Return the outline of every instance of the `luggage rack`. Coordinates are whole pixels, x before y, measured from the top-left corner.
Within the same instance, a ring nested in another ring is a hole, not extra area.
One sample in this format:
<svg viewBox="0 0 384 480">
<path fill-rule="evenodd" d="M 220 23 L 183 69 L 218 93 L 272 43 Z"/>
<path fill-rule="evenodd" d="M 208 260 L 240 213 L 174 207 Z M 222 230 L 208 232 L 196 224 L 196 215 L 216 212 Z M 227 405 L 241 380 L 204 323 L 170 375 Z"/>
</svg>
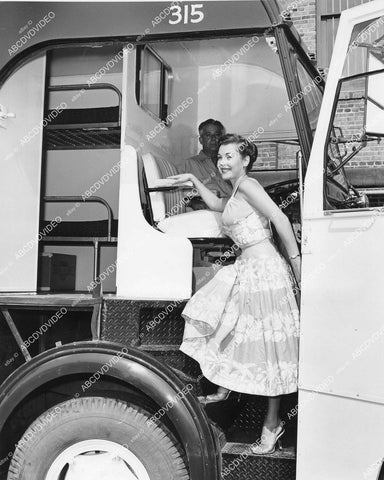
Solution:
<svg viewBox="0 0 384 480">
<path fill-rule="evenodd" d="M 47 113 L 47 117 L 50 121 L 45 128 L 45 147 L 49 150 L 99 149 L 110 148 L 120 148 L 122 96 L 120 90 L 112 84 L 106 83 L 100 83 L 96 84 L 82 84 L 60 85 L 48 86 L 48 92 L 55 92 L 78 91 L 80 96 L 86 91 L 95 90 L 112 90 L 117 94 L 118 102 L 117 106 L 85 108 L 68 108 L 64 109 L 55 117 L 51 119 L 51 114 L 52 110 Z"/>
<path fill-rule="evenodd" d="M 107 201 L 100 197 L 94 196 L 87 198 L 80 196 L 44 196 L 43 201 L 47 203 L 98 203 L 104 206 L 107 211 L 107 220 L 83 222 L 61 222 L 50 232 L 43 236 L 40 241 L 46 245 L 60 245 L 93 246 L 94 251 L 93 270 L 94 281 L 98 278 L 99 274 L 100 247 L 103 245 L 117 245 L 117 220 L 113 220 L 113 213 L 111 208 Z M 91 234 L 83 234 L 79 235 L 79 230 L 82 225 L 85 226 L 83 233 L 89 233 L 84 230 L 89 230 Z"/>
</svg>

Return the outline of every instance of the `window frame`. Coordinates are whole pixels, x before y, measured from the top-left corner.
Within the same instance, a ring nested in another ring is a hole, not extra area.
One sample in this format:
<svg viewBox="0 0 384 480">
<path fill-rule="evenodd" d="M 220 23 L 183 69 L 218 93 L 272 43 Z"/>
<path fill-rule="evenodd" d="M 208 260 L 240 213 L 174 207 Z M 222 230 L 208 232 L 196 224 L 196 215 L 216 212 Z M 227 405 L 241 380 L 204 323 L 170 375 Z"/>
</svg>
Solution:
<svg viewBox="0 0 384 480">
<path fill-rule="evenodd" d="M 334 101 L 326 138 L 323 161 L 323 210 L 324 214 L 344 213 L 349 212 L 353 213 L 357 211 L 360 212 L 377 210 L 377 207 L 346 208 L 336 209 L 338 208 L 325 208 L 330 204 L 327 192 L 327 183 L 328 179 L 327 172 L 327 164 L 329 141 L 333 127 L 334 129 L 334 122 L 343 82 L 344 82 L 360 78 L 365 78 L 366 82 L 370 75 L 380 73 L 384 73 L 384 68 L 378 71 L 368 71 L 347 77 L 343 77 L 338 80 Z M 348 185 L 353 188 L 344 169 L 346 162 L 339 170 L 344 176 Z M 364 125 L 366 121 L 366 113 L 367 109 L 365 107 L 364 118 Z M 344 187 L 340 185 L 343 191 Z M 368 102 L 366 98 L 365 103 Z"/>
<path fill-rule="evenodd" d="M 135 93 L 137 105 L 141 108 L 158 122 L 164 123 L 168 128 L 173 123 L 167 119 L 171 107 L 170 103 L 166 104 L 165 99 L 171 100 L 172 91 L 173 73 L 171 68 L 157 52 L 148 44 L 137 46 L 136 69 L 136 78 Z M 144 88 L 144 81 L 143 60 L 146 52 L 153 56 L 156 60 L 160 62 L 160 89 L 158 101 L 158 113 L 156 113 L 146 106 L 143 103 L 145 89 Z"/>
<path fill-rule="evenodd" d="M 324 69 L 329 67 L 333 48 L 330 51 L 328 47 L 331 43 L 332 47 L 333 47 L 337 33 L 341 14 L 344 10 L 368 3 L 373 0 L 339 0 L 339 2 L 333 2 L 333 7 L 330 6 L 329 2 L 318 2 L 316 14 L 316 44 L 317 62 L 320 69 Z M 331 41 L 327 34 L 327 21 L 332 21 L 334 24 L 332 28 L 332 33 L 333 37 Z"/>
<path fill-rule="evenodd" d="M 276 26 L 274 32 L 278 47 L 280 51 L 280 59 L 289 99 L 294 98 L 297 94 L 301 92 L 301 86 L 299 76 L 297 69 L 297 63 L 299 60 L 310 76 L 314 79 L 321 73 L 312 63 L 307 53 L 288 25 L 284 24 Z M 314 137 L 313 133 L 310 128 L 306 107 L 301 101 L 293 106 L 292 111 L 300 147 L 303 157 L 303 175 L 305 176 L 309 160 Z M 324 89 L 325 83 L 324 79 L 319 85 L 319 89 Z"/>
</svg>

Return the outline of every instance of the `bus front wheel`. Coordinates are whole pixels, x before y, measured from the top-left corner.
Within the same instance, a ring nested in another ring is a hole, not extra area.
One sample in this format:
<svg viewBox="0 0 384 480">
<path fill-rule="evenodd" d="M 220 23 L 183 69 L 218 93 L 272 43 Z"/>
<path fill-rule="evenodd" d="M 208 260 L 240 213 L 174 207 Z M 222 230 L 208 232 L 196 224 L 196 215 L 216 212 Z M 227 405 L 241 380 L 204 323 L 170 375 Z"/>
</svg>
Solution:
<svg viewBox="0 0 384 480">
<path fill-rule="evenodd" d="M 181 450 L 171 432 L 159 422 L 152 422 L 150 414 L 139 407 L 114 399 L 98 397 L 86 397 L 66 401 L 51 408 L 39 417 L 26 431 L 17 446 L 9 469 L 8 480 L 82 480 L 100 477 L 107 480 L 188 480 L 189 476 L 183 458 Z"/>
</svg>

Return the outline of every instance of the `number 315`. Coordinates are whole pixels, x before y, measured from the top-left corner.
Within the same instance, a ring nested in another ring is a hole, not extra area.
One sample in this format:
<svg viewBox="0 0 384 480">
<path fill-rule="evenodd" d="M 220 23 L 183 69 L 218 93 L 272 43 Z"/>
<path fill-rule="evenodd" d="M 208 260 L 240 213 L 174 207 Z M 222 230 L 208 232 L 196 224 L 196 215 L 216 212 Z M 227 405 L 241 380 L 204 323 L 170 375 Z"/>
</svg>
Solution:
<svg viewBox="0 0 384 480">
<path fill-rule="evenodd" d="M 198 23 L 202 21 L 204 17 L 204 13 L 200 10 L 203 6 L 203 4 L 195 4 L 189 5 L 187 4 L 182 7 L 178 5 L 173 5 L 175 6 L 170 7 L 172 17 L 175 17 L 175 20 L 169 19 L 169 24 L 179 24 L 183 19 L 183 23 L 186 24 L 189 22 L 194 23 Z M 188 10 L 190 6 L 190 11 Z"/>
</svg>

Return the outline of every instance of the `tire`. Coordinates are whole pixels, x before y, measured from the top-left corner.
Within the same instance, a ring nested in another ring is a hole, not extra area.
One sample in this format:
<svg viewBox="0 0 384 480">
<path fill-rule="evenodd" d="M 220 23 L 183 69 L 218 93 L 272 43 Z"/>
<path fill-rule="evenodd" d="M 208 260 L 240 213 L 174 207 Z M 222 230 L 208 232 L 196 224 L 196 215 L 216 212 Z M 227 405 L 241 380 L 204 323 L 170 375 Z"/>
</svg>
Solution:
<svg viewBox="0 0 384 480">
<path fill-rule="evenodd" d="M 181 451 L 173 435 L 163 424 L 150 422 L 151 414 L 140 408 L 114 399 L 98 397 L 84 397 L 63 402 L 45 412 L 29 427 L 18 444 L 13 456 L 8 473 L 8 480 L 62 480 L 63 478 L 71 480 L 98 478 L 109 480 L 131 479 L 144 480 L 189 480 L 189 475 Z M 101 475 L 101 471 L 105 472 L 106 477 Z"/>
</svg>

